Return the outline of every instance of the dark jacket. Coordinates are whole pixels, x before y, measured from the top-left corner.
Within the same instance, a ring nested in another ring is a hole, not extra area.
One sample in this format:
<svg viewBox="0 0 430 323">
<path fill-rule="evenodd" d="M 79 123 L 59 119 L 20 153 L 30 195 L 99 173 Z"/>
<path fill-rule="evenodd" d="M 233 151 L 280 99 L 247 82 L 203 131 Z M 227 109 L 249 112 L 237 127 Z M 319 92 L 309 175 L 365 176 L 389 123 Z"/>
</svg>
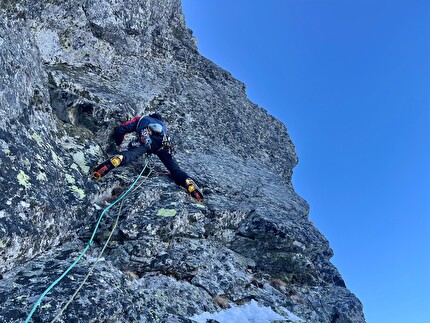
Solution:
<svg viewBox="0 0 430 323">
<path fill-rule="evenodd" d="M 163 128 L 164 134 L 167 134 L 167 127 L 163 120 L 162 120 L 148 116 L 140 117 L 142 116 L 138 116 L 133 119 L 124 123 L 116 128 L 115 127 L 114 136 L 115 144 L 119 146 L 123 142 L 125 134 L 133 132 L 136 132 L 139 139 L 142 135 L 143 130 L 147 128 L 149 124 L 160 124 Z"/>
</svg>

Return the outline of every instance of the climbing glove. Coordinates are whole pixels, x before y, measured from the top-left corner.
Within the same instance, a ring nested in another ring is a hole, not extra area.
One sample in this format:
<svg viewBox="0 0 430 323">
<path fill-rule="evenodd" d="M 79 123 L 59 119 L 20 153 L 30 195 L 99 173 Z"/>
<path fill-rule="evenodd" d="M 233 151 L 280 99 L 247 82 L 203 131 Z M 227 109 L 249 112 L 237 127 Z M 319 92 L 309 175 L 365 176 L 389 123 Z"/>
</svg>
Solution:
<svg viewBox="0 0 430 323">
<path fill-rule="evenodd" d="M 203 202 L 204 199 L 203 194 L 201 190 L 194 181 L 193 179 L 189 178 L 185 180 L 185 185 L 189 194 L 194 198 L 200 202 Z"/>
<path fill-rule="evenodd" d="M 122 163 L 124 156 L 122 155 L 117 155 L 113 157 L 98 165 L 94 170 L 92 176 L 94 179 L 99 180 L 108 173 L 108 172 L 117 167 Z"/>
</svg>

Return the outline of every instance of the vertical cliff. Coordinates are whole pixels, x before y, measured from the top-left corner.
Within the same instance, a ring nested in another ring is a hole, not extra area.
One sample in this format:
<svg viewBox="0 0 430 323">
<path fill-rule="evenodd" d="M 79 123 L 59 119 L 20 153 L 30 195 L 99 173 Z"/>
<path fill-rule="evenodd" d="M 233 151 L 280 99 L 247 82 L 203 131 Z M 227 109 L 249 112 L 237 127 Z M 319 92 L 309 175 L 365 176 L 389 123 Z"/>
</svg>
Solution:
<svg viewBox="0 0 430 323">
<path fill-rule="evenodd" d="M 88 178 L 91 167 L 115 152 L 110 136 L 114 127 L 134 116 L 156 111 L 164 116 L 176 141 L 178 161 L 203 187 L 207 200 L 205 205 L 197 204 L 165 174 L 163 166 L 153 158 L 150 166 L 153 171 L 140 187 L 129 195 L 122 208 L 114 207 L 104 218 L 93 245 L 83 259 L 45 298 L 33 316 L 35 321 L 51 321 L 76 289 L 94 262 L 119 211 L 120 220 L 111 242 L 87 283 L 61 317 L 61 321 L 105 322 L 187 322 L 201 312 L 215 312 L 254 301 L 293 321 L 291 312 L 308 322 L 364 322 L 361 304 L 347 288 L 340 274 L 329 261 L 333 254 L 328 242 L 308 219 L 308 204 L 292 189 L 291 175 L 298 158 L 285 126 L 247 98 L 244 84 L 198 53 L 191 31 L 187 29 L 179 0 L 112 0 L 28 1 L 0 2 L 0 206 L 0 322 L 22 322 L 40 295 L 73 261 L 84 248 L 103 208 L 110 203 L 133 182 L 143 166 L 144 159 L 111 173 L 98 183 Z"/>
</svg>

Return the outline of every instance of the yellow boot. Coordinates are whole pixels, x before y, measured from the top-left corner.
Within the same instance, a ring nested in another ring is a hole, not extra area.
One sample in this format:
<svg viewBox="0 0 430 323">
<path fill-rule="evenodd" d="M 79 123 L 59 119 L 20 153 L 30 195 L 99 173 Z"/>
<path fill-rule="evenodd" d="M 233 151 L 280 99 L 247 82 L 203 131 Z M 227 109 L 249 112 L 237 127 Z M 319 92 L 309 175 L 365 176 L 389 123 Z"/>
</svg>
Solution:
<svg viewBox="0 0 430 323">
<path fill-rule="evenodd" d="M 117 155 L 113 157 L 98 165 L 94 170 L 92 176 L 94 179 L 99 180 L 108 173 L 108 172 L 117 167 L 122 163 L 124 156 L 122 155 Z"/>
<path fill-rule="evenodd" d="M 124 156 L 122 155 L 117 155 L 113 157 L 110 160 L 111 163 L 115 168 L 119 166 L 123 160 Z"/>
<path fill-rule="evenodd" d="M 198 200 L 199 202 L 203 202 L 204 198 L 202 192 L 193 179 L 189 178 L 185 180 L 185 185 L 189 194 L 194 198 Z"/>
</svg>

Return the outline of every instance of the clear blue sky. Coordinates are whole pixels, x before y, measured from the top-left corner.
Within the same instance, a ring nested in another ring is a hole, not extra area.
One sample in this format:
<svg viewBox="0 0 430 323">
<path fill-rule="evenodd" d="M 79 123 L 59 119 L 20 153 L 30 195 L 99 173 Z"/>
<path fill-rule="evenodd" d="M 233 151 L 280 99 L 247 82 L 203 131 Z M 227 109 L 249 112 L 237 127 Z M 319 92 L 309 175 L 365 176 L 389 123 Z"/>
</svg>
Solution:
<svg viewBox="0 0 430 323">
<path fill-rule="evenodd" d="M 348 286 L 363 302 L 367 323 L 430 322 L 430 0 L 403 0 L 323 0 L 182 0 L 188 27 L 193 30 L 201 53 L 245 83 L 249 98 L 285 123 L 296 147 L 300 162 L 295 169 L 293 180 L 296 191 L 308 201 L 311 207 L 310 218 L 328 239 L 335 253 L 333 263 L 338 267 Z"/>
</svg>

